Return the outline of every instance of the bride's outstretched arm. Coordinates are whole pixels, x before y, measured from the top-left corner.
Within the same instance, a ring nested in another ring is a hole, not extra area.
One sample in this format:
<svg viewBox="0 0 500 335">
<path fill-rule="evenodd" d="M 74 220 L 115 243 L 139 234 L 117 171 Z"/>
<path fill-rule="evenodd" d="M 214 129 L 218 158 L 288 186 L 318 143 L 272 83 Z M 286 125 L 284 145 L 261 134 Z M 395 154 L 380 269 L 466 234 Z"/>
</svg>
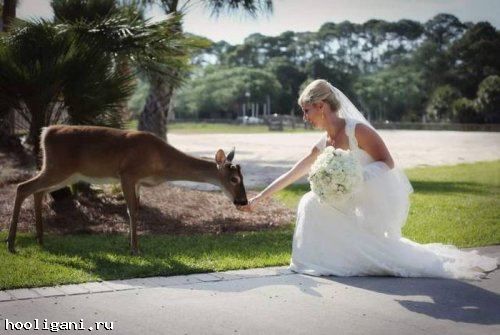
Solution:
<svg viewBox="0 0 500 335">
<path fill-rule="evenodd" d="M 311 166 L 319 154 L 319 150 L 315 147 L 314 147 L 309 154 L 304 157 L 295 164 L 290 170 L 283 174 L 275 180 L 269 185 L 261 192 L 255 197 L 249 200 L 249 204 L 246 206 L 239 207 L 240 209 L 245 210 L 250 210 L 260 201 L 271 196 L 278 191 L 281 190 L 294 182 L 298 180 L 306 174 L 307 174 Z"/>
</svg>

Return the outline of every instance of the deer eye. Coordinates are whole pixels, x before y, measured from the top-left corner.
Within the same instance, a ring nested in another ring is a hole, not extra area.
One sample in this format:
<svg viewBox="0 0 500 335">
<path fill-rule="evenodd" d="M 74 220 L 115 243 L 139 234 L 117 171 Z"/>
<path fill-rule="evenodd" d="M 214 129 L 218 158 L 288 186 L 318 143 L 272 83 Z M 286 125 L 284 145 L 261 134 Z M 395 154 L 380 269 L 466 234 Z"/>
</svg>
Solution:
<svg viewBox="0 0 500 335">
<path fill-rule="evenodd" d="M 235 184 L 239 183 L 239 178 L 235 177 L 231 177 L 230 180 L 231 183 Z"/>
</svg>

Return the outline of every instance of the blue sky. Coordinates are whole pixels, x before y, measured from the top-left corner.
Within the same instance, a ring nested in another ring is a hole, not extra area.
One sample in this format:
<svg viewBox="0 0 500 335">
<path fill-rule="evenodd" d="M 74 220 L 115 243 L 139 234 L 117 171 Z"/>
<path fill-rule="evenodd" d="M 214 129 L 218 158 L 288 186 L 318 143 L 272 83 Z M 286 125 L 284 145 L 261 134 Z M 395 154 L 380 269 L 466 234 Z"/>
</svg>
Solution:
<svg viewBox="0 0 500 335">
<path fill-rule="evenodd" d="M 361 23 L 373 18 L 395 21 L 405 18 L 423 22 L 431 18 L 438 13 L 449 13 L 455 15 L 462 21 L 488 21 L 498 29 L 500 25 L 500 0 L 274 0 L 274 14 L 254 19 L 241 15 L 234 17 L 223 16 L 218 18 L 210 17 L 209 12 L 201 5 L 199 0 L 192 0 L 189 11 L 185 18 L 184 27 L 186 31 L 210 38 L 215 41 L 225 40 L 233 44 L 242 43 L 245 37 L 253 33 L 258 33 L 275 36 L 287 30 L 298 31 L 316 31 L 326 22 L 340 22 L 346 20 L 357 23 Z M 18 16 L 24 18 L 35 16 L 51 17 L 50 0 L 21 0 L 18 9 Z M 153 17 L 161 18 L 162 14 L 158 8 L 153 8 L 150 12 Z"/>
</svg>

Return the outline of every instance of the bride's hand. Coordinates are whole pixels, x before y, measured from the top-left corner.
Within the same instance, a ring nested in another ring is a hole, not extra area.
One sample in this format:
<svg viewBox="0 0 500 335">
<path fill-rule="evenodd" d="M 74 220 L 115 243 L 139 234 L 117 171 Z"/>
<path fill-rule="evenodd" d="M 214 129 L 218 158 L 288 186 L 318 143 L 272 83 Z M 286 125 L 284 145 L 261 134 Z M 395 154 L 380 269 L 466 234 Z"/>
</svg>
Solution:
<svg viewBox="0 0 500 335">
<path fill-rule="evenodd" d="M 258 195 L 248 200 L 248 204 L 244 206 L 237 206 L 237 209 L 242 211 L 249 212 L 253 211 L 254 210 L 256 205 L 262 198 Z"/>
</svg>

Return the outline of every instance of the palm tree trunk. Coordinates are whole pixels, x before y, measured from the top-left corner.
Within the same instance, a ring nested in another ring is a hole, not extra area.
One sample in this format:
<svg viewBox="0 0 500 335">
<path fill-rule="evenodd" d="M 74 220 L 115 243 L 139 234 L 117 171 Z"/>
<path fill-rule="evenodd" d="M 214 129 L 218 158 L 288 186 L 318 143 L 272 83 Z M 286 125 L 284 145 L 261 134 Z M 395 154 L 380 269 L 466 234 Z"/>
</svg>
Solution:
<svg viewBox="0 0 500 335">
<path fill-rule="evenodd" d="M 173 112 L 173 98 L 175 86 L 158 77 L 151 81 L 150 91 L 143 110 L 140 116 L 138 127 L 138 130 L 148 131 L 167 141 L 167 128 L 169 112 Z M 172 0 L 168 1 L 162 1 L 166 14 L 177 13 L 179 2 L 178 0 Z M 182 26 L 178 24 L 177 29 L 182 32 Z M 173 77 L 177 76 L 180 73 L 171 73 Z"/>
<path fill-rule="evenodd" d="M 161 79 L 152 82 L 149 94 L 144 108 L 140 116 L 138 128 L 140 130 L 148 131 L 155 134 L 161 138 L 166 140 L 167 122 L 167 117 L 169 112 L 172 108 L 173 97 L 175 86 Z M 243 8 L 250 11 L 251 5 L 262 1 L 246 0 L 233 0 L 228 2 L 212 1 L 201 1 L 210 4 L 214 10 L 219 13 L 225 9 Z M 166 14 L 177 13 L 179 5 L 179 0 L 160 0 L 162 1 L 149 0 L 148 3 L 161 3 Z M 264 1 L 268 11 L 272 11 L 272 4 L 268 1 Z M 180 23 L 177 27 L 179 32 L 182 32 L 182 27 Z M 178 72 L 172 74 L 174 77 L 182 74 Z"/>
<path fill-rule="evenodd" d="M 173 101 L 173 97 L 174 89 L 172 85 L 162 80 L 156 80 L 152 83 L 146 103 L 140 117 L 138 127 L 139 130 L 150 132 L 167 141 L 167 117 Z"/>
<path fill-rule="evenodd" d="M 13 20 L 16 16 L 16 12 L 17 0 L 5 0 L 3 1 L 2 20 L 3 24 L 2 31 L 8 31 L 12 18 Z"/>
<path fill-rule="evenodd" d="M 19 0 L 4 0 L 2 10 L 2 27 L 1 31 L 7 32 L 12 21 L 16 16 L 16 7 Z M 5 111 L 6 118 L 5 118 L 4 123 L 0 128 L 0 138 L 7 139 L 14 134 L 15 121 L 13 111 Z"/>
</svg>

